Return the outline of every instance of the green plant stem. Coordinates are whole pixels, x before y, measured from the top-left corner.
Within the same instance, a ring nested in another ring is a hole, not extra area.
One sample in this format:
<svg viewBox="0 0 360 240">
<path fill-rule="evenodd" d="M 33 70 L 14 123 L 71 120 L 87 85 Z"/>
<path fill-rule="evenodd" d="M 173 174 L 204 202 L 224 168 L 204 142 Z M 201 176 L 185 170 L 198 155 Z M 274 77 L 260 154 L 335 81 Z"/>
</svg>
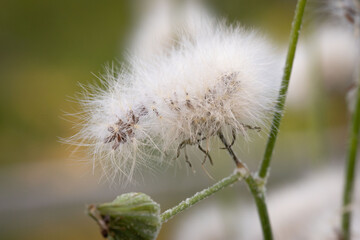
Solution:
<svg viewBox="0 0 360 240">
<path fill-rule="evenodd" d="M 228 186 L 233 184 L 241 179 L 242 179 L 240 171 L 235 173 L 221 180 L 212 186 L 197 193 L 193 196 L 181 202 L 176 206 L 168 210 L 161 214 L 161 222 L 164 223 L 166 222 L 177 214 L 181 212 L 194 205 L 200 201 L 210 196 Z"/>
<path fill-rule="evenodd" d="M 266 179 L 270 165 L 271 159 L 279 129 L 285 103 L 290 78 L 297 45 L 298 40 L 302 23 L 304 12 L 307 0 L 298 0 L 293 21 L 290 35 L 290 39 L 286 61 L 282 81 L 281 88 L 279 93 L 278 100 L 276 107 L 276 111 L 274 115 L 272 124 L 263 159 L 259 169 L 258 176 L 263 179 Z"/>
<path fill-rule="evenodd" d="M 345 178 L 345 183 L 343 195 L 343 204 L 342 227 L 342 236 L 344 240 L 349 240 L 351 233 L 351 209 L 350 211 L 353 195 L 354 183 L 355 179 L 356 159 L 358 143 L 359 132 L 360 126 L 360 83 L 358 83 L 356 101 L 356 105 L 353 113 L 351 122 L 350 139 L 347 156 L 347 162 Z"/>
<path fill-rule="evenodd" d="M 249 175 L 245 180 L 250 190 L 255 201 L 262 228 L 263 236 L 264 240 L 271 240 L 274 238 L 273 237 L 270 220 L 265 199 L 265 195 L 264 191 L 262 191 L 259 185 L 254 178 L 250 175 Z"/>
<path fill-rule="evenodd" d="M 255 201 L 261 224 L 263 235 L 264 240 L 272 240 L 273 238 L 270 220 L 267 209 L 265 198 L 265 194 L 263 190 L 262 185 L 257 183 L 256 181 L 245 164 L 240 161 L 222 133 L 220 132 L 217 134 L 224 145 L 229 154 L 233 159 L 236 165 L 239 172 L 243 175 L 246 182 Z"/>
</svg>

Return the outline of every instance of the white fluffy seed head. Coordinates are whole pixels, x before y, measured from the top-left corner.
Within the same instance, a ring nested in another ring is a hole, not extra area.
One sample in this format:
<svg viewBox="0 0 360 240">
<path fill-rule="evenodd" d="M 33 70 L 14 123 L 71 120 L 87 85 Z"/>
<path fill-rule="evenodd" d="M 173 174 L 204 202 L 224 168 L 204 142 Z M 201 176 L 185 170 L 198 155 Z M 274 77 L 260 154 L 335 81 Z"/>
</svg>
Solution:
<svg viewBox="0 0 360 240">
<path fill-rule="evenodd" d="M 252 31 L 247 31 L 239 27 L 229 27 L 222 23 L 204 22 L 202 30 L 195 38 L 184 37 L 180 41 L 181 45 L 173 49 L 166 55 L 160 56 L 152 61 L 138 64 L 142 70 L 136 71 L 138 81 L 134 84 L 138 89 L 144 87 L 148 95 L 153 97 L 152 108 L 157 109 L 160 129 L 164 132 L 161 137 L 165 142 L 178 144 L 183 141 L 190 140 L 194 145 L 199 139 L 208 138 L 214 135 L 222 128 L 229 126 L 239 132 L 244 132 L 246 127 L 263 127 L 266 117 L 273 108 L 279 87 L 280 68 L 275 56 L 264 39 Z"/>
<path fill-rule="evenodd" d="M 187 145 L 199 145 L 215 136 L 220 131 L 227 135 L 231 132 L 242 133 L 247 136 L 246 131 L 250 129 L 257 130 L 266 127 L 267 120 L 273 111 L 280 85 L 281 68 L 277 57 L 266 40 L 254 31 L 244 29 L 238 26 L 229 26 L 222 22 L 218 22 L 213 19 L 199 17 L 194 25 L 198 26 L 196 34 L 181 34 L 176 45 L 151 59 L 132 56 L 128 69 L 112 71 L 104 77 L 105 89 L 92 91 L 82 103 L 86 119 L 81 130 L 73 139 L 91 146 L 93 160 L 100 164 L 109 178 L 121 176 L 131 179 L 137 165 L 143 165 L 152 168 L 151 159 L 165 159 L 170 161 L 177 157 L 180 149 Z M 204 150 L 210 151 L 207 143 Z"/>
</svg>

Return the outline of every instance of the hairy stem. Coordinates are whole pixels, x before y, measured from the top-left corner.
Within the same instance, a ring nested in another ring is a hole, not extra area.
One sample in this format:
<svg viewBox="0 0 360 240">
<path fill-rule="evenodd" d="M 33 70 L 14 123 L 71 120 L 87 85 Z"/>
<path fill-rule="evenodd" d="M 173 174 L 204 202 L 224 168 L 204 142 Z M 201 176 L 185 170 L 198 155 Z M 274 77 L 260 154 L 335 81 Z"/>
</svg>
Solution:
<svg viewBox="0 0 360 240">
<path fill-rule="evenodd" d="M 177 214 L 181 212 L 194 205 L 200 201 L 210 196 L 228 186 L 233 184 L 238 181 L 242 179 L 242 177 L 241 173 L 237 171 L 233 174 L 221 180 L 212 186 L 197 193 L 193 196 L 181 202 L 176 206 L 168 210 L 161 214 L 161 222 L 164 223 L 166 222 Z"/>
<path fill-rule="evenodd" d="M 270 220 L 268 213 L 265 197 L 265 193 L 264 192 L 254 178 L 250 175 L 245 179 L 245 180 L 254 198 L 259 216 L 262 228 L 263 236 L 264 240 L 272 240 L 273 238 Z"/>
<path fill-rule="evenodd" d="M 353 195 L 354 183 L 355 179 L 356 159 L 358 143 L 359 132 L 360 126 L 360 83 L 358 83 L 357 89 L 356 104 L 355 109 L 352 116 L 350 134 L 349 138 L 350 140 L 348 148 L 347 157 L 347 162 L 345 178 L 345 183 L 343 195 L 343 205 L 342 226 L 342 239 L 346 240 L 350 240 L 351 226 L 351 207 Z"/>
<path fill-rule="evenodd" d="M 258 174 L 260 178 L 266 179 L 270 165 L 271 159 L 279 129 L 283 111 L 290 78 L 297 45 L 298 40 L 302 23 L 303 16 L 307 0 L 298 0 L 293 21 L 290 35 L 290 39 L 286 61 L 282 81 L 281 88 L 279 93 L 278 100 L 276 107 L 276 111 L 273 118 L 272 124 L 263 159 L 260 166 Z"/>
<path fill-rule="evenodd" d="M 229 144 L 221 132 L 217 134 L 224 145 L 230 156 L 232 157 L 236 164 L 239 172 L 241 173 L 245 180 L 255 201 L 261 224 L 264 240 L 272 240 L 273 238 L 272 232 L 269 215 L 268 214 L 267 207 L 265 199 L 265 194 L 262 187 L 256 181 L 246 166 L 239 160 Z"/>
</svg>

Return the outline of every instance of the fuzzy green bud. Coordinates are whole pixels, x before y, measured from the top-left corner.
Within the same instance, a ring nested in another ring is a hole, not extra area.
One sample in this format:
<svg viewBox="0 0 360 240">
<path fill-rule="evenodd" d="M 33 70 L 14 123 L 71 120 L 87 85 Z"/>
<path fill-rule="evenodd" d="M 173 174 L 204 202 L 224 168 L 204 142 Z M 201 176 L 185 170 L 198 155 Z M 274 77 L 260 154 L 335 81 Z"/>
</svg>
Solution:
<svg viewBox="0 0 360 240">
<path fill-rule="evenodd" d="M 100 226 L 102 237 L 117 240 L 155 240 L 161 227 L 160 212 L 160 208 L 159 204 L 153 201 L 148 195 L 141 193 L 127 193 L 119 196 L 112 202 L 96 205 L 90 205 L 88 208 L 88 213 Z"/>
</svg>

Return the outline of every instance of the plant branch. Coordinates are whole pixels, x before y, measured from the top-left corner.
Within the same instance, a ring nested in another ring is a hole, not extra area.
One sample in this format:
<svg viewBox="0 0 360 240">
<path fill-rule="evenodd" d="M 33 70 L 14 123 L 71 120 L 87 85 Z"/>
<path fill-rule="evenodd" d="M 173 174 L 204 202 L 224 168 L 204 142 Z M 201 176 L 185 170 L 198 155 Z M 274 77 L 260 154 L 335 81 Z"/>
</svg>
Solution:
<svg viewBox="0 0 360 240">
<path fill-rule="evenodd" d="M 254 198 L 261 223 L 264 240 L 272 240 L 273 238 L 270 220 L 268 213 L 264 191 L 261 188 L 255 179 L 250 175 L 245 179 L 245 180 Z"/>
<path fill-rule="evenodd" d="M 168 210 L 161 214 L 161 222 L 164 223 L 166 222 L 177 214 L 181 212 L 194 205 L 200 201 L 210 196 L 228 186 L 233 184 L 238 181 L 242 179 L 242 174 L 238 171 L 235 172 L 235 173 L 221 180 L 212 186 L 197 193 L 193 196 L 181 202 L 176 206 Z"/>
<path fill-rule="evenodd" d="M 274 115 L 272 124 L 264 156 L 259 169 L 258 176 L 263 179 L 266 179 L 270 165 L 271 159 L 279 129 L 284 107 L 292 69 L 298 40 L 302 23 L 303 15 L 307 0 L 298 0 L 293 21 L 290 35 L 290 39 L 286 61 L 280 90 L 276 107 L 276 111 Z"/>
<path fill-rule="evenodd" d="M 241 173 L 245 180 L 255 201 L 261 224 L 264 240 L 272 240 L 273 238 L 271 226 L 266 204 L 264 191 L 262 190 L 262 186 L 259 184 L 257 182 L 251 174 L 248 168 L 238 159 L 236 155 L 233 151 L 231 145 L 229 145 L 227 141 L 221 132 L 217 134 L 224 145 L 230 156 L 232 157 L 236 164 L 239 172 Z"/>
<path fill-rule="evenodd" d="M 343 194 L 343 205 L 342 226 L 342 239 L 346 240 L 350 239 L 351 227 L 351 206 L 352 202 L 354 185 L 356 164 L 356 159 L 358 143 L 359 132 L 360 126 L 360 83 L 358 83 L 357 90 L 356 100 L 356 104 L 355 109 L 352 116 L 350 134 L 350 142 L 348 147 L 347 160 L 344 191 Z"/>
</svg>

